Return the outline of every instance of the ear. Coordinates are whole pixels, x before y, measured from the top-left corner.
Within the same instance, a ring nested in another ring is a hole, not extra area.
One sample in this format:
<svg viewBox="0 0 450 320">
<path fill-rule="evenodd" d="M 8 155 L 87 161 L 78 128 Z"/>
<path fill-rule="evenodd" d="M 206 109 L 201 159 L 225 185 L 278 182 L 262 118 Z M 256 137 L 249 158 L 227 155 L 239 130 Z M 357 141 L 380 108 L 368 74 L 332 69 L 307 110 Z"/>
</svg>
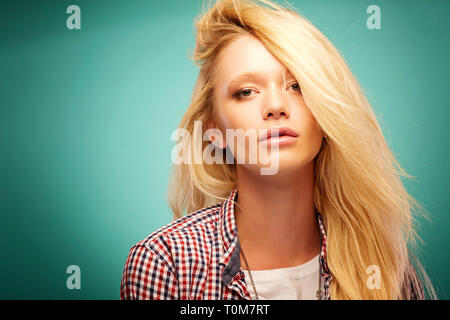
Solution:
<svg viewBox="0 0 450 320">
<path fill-rule="evenodd" d="M 222 149 L 226 148 L 226 142 L 224 136 L 214 120 L 210 120 L 206 125 L 205 129 L 204 137 L 206 136 L 207 140 L 208 140 L 218 148 Z"/>
</svg>

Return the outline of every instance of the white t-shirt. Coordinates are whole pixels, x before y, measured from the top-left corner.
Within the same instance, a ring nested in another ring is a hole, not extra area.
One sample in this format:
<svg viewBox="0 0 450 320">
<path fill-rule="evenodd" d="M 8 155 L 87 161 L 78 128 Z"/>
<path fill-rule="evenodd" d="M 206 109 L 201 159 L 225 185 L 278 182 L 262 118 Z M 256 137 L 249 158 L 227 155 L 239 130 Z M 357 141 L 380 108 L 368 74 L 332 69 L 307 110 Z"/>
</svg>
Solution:
<svg viewBox="0 0 450 320">
<path fill-rule="evenodd" d="M 320 266 L 319 255 L 301 265 L 292 267 L 266 270 L 251 270 L 251 274 L 260 300 L 317 300 L 316 294 L 319 284 L 319 270 Z M 249 274 L 247 270 L 243 270 L 245 275 L 245 280 L 247 288 L 253 300 L 256 298 Z M 322 291 L 323 289 L 323 281 L 322 282 Z"/>
</svg>

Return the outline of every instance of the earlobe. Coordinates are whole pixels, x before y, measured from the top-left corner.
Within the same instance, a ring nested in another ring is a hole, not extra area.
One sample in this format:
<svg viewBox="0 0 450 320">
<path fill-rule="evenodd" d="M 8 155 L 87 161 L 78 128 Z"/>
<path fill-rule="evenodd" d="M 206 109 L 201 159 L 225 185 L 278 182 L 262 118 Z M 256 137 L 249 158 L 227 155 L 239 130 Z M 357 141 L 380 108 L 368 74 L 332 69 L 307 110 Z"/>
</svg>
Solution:
<svg viewBox="0 0 450 320">
<path fill-rule="evenodd" d="M 205 137 L 206 135 L 206 139 L 210 141 L 214 146 L 221 149 L 225 149 L 226 147 L 226 143 L 224 138 L 221 132 L 217 127 L 216 123 L 214 121 L 210 121 L 206 126 L 206 130 L 204 134 Z"/>
</svg>

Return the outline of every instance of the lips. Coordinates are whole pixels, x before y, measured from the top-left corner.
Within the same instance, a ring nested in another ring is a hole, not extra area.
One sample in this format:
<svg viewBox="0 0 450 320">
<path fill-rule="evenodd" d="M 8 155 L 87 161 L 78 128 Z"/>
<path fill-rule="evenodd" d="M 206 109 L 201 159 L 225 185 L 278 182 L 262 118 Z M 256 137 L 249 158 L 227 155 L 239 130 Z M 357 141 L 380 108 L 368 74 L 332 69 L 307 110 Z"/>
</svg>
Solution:
<svg viewBox="0 0 450 320">
<path fill-rule="evenodd" d="M 296 138 L 298 135 L 295 131 L 287 127 L 274 127 L 270 128 L 263 134 L 259 137 L 259 141 L 261 142 L 267 140 L 271 140 L 271 138 L 278 137 L 282 137 L 284 136 Z"/>
</svg>

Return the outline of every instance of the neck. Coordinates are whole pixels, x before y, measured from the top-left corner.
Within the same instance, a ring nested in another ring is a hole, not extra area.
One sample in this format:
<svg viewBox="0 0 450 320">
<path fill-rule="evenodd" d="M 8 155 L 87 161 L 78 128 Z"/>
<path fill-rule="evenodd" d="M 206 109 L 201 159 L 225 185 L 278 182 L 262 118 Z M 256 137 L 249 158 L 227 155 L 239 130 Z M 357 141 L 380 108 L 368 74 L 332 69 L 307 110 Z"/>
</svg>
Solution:
<svg viewBox="0 0 450 320">
<path fill-rule="evenodd" d="M 258 270 L 291 267 L 307 262 L 320 252 L 320 236 L 315 215 L 313 191 L 314 185 L 314 163 L 312 162 L 299 170 L 292 172 L 281 172 L 275 175 L 267 176 L 260 175 L 241 166 L 237 167 L 238 193 L 237 206 L 235 206 L 235 216 L 239 240 L 247 259 L 251 270 Z M 240 264 L 245 270 L 245 264 Z"/>
</svg>

